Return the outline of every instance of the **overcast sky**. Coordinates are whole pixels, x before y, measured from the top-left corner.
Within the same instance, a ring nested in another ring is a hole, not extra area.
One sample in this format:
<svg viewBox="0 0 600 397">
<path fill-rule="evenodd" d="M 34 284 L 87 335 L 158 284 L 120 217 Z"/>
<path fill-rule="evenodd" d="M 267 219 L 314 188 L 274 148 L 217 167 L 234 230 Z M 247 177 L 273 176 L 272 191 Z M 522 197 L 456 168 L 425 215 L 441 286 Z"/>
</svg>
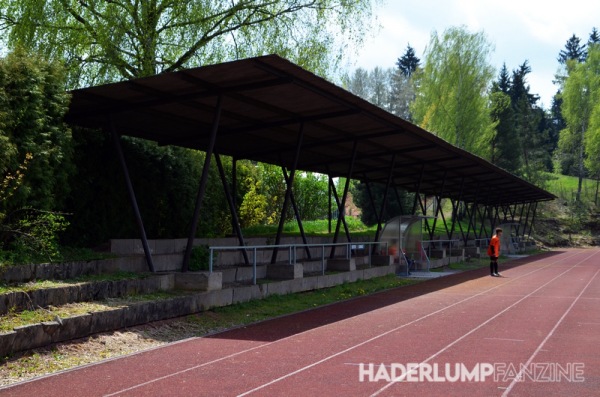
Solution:
<svg viewBox="0 0 600 397">
<path fill-rule="evenodd" d="M 504 62 L 510 72 L 528 59 L 532 72 L 527 76 L 532 93 L 540 95 L 542 106 L 550 108 L 552 97 L 558 88 L 551 82 L 559 66 L 557 59 L 560 50 L 564 49 L 567 40 L 575 33 L 585 44 L 593 27 L 600 29 L 600 0 L 593 0 L 504 0 L 500 1 L 486 0 L 384 0 L 376 12 L 380 29 L 373 32 L 355 59 L 354 67 L 361 67 L 370 70 L 377 66 L 385 68 L 394 67 L 396 61 L 404 52 L 409 43 L 414 49 L 418 57 L 423 59 L 423 53 L 433 31 L 441 35 L 447 27 L 464 25 L 472 33 L 483 31 L 495 48 L 489 60 L 498 72 Z"/>
</svg>

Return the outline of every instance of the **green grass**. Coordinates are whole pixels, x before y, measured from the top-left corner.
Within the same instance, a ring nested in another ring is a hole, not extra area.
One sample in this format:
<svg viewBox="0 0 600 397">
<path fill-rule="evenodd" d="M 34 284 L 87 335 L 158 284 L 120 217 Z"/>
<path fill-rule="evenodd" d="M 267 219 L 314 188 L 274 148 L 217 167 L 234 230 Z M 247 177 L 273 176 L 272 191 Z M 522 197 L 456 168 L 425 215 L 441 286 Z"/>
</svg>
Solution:
<svg viewBox="0 0 600 397">
<path fill-rule="evenodd" d="M 353 283 L 348 283 L 325 289 L 310 291 L 296 294 L 280 295 L 272 295 L 264 299 L 257 300 L 211 309 L 212 315 L 196 315 L 190 316 L 190 321 L 203 324 L 203 328 L 217 327 L 220 329 L 247 324 L 286 314 L 292 313 L 388 289 L 414 284 L 417 280 L 398 278 L 395 274 L 367 280 L 360 280 Z M 161 292 L 157 293 L 137 295 L 94 302 L 85 302 L 69 304 L 59 307 L 50 307 L 46 309 L 28 310 L 16 313 L 12 312 L 0 317 L 0 332 L 9 331 L 16 327 L 48 321 L 54 321 L 56 317 L 66 318 L 91 312 L 107 311 L 117 307 L 123 307 L 136 302 L 151 301 L 171 298 L 178 293 Z"/>
<path fill-rule="evenodd" d="M 311 236 L 334 236 L 336 225 L 337 220 L 332 220 L 331 225 L 331 233 L 329 233 L 329 225 L 328 220 L 316 220 L 314 221 L 303 221 L 302 224 L 305 234 Z M 357 236 L 368 235 L 373 236 L 376 230 L 376 226 L 369 227 L 363 224 L 359 219 L 352 217 L 347 217 L 346 220 L 351 236 Z M 278 225 L 258 225 L 246 228 L 243 231 L 244 236 L 273 236 L 277 235 Z M 299 224 L 295 221 L 291 221 L 284 224 L 283 233 L 288 236 L 300 236 Z M 344 233 L 343 225 L 340 225 L 340 233 Z"/>
<path fill-rule="evenodd" d="M 548 178 L 546 190 L 565 200 L 569 201 L 573 200 L 577 191 L 579 181 L 578 177 L 557 174 L 551 173 L 547 173 Z M 595 180 L 584 178 L 582 182 L 582 196 L 591 201 L 594 199 L 598 182 Z"/>
<path fill-rule="evenodd" d="M 115 308 L 124 307 L 136 302 L 153 301 L 171 298 L 177 294 L 166 292 L 160 292 L 158 293 L 144 294 L 118 298 L 113 298 L 95 302 L 84 302 L 67 304 L 59 307 L 40 308 L 35 310 L 27 310 L 19 312 L 10 312 L 6 315 L 0 316 L 0 332 L 8 332 L 16 327 L 50 321 L 54 321 L 57 317 L 62 318 L 67 318 L 92 312 L 99 312 L 111 310 Z"/>
<path fill-rule="evenodd" d="M 223 307 L 212 309 L 210 315 L 203 313 L 190 317 L 190 321 L 201 323 L 206 327 L 219 326 L 219 329 L 244 325 L 283 315 L 301 311 L 389 289 L 417 283 L 421 280 L 399 278 L 393 274 L 387 276 L 347 283 L 329 288 L 285 295 L 272 295 L 264 299 L 250 301 Z"/>
<path fill-rule="evenodd" d="M 149 274 L 144 274 L 122 271 L 117 272 L 95 275 L 82 276 L 74 279 L 66 280 L 37 280 L 25 283 L 12 284 L 0 283 L 0 294 L 11 292 L 21 291 L 26 292 L 35 290 L 60 287 L 74 285 L 88 282 L 129 280 L 145 278 L 149 276 Z"/>
</svg>

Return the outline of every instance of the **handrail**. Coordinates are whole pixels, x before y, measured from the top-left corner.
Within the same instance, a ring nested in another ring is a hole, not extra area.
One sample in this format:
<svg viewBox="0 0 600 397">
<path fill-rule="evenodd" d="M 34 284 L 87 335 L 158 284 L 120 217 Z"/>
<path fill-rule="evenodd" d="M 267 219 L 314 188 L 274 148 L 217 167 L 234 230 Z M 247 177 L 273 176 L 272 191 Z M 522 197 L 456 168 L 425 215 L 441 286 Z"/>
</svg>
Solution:
<svg viewBox="0 0 600 397">
<path fill-rule="evenodd" d="M 222 251 L 249 250 L 253 251 L 253 284 L 256 284 L 257 250 L 262 249 L 283 249 L 287 248 L 288 252 L 288 263 L 292 265 L 296 264 L 297 256 L 297 249 L 302 248 L 321 248 L 321 264 L 322 274 L 325 274 L 325 257 L 324 252 L 326 247 L 331 247 L 346 246 L 346 259 L 350 259 L 352 255 L 352 250 L 359 245 L 385 245 L 385 252 L 387 252 L 387 242 L 348 242 L 346 243 L 305 244 L 289 244 L 267 245 L 241 246 L 213 246 L 209 247 L 209 272 L 213 273 L 214 251 Z M 371 249 L 368 250 L 369 262 L 369 266 L 371 266 Z"/>
</svg>

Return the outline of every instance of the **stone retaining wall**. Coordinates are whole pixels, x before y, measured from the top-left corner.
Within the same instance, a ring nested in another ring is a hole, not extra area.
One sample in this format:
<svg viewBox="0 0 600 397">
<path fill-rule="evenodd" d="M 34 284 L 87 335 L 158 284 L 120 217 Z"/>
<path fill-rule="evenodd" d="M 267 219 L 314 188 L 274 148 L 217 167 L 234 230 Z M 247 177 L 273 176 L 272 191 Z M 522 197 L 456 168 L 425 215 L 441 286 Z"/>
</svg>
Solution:
<svg viewBox="0 0 600 397">
<path fill-rule="evenodd" d="M 120 329 L 150 322 L 187 315 L 207 310 L 211 308 L 230 305 L 234 303 L 263 298 L 275 294 L 281 295 L 329 287 L 358 280 L 384 276 L 395 273 L 395 266 L 389 265 L 329 275 L 293 279 L 256 285 L 237 287 L 199 293 L 158 301 L 136 303 L 124 308 L 117 308 L 108 311 L 84 314 L 80 316 L 18 327 L 13 330 L 0 335 L 0 356 L 5 356 L 16 352 L 45 346 L 50 344 L 83 337 L 97 333 Z"/>
<path fill-rule="evenodd" d="M 159 291 L 169 290 L 173 289 L 173 274 L 154 276 L 141 279 L 90 282 L 67 286 L 26 291 L 17 291 L 0 294 L 0 316 L 12 310 L 20 311 L 25 310 L 32 310 L 42 307 L 63 305 L 68 303 L 101 300 L 109 298 L 116 298 L 128 295 L 152 293 Z"/>
</svg>

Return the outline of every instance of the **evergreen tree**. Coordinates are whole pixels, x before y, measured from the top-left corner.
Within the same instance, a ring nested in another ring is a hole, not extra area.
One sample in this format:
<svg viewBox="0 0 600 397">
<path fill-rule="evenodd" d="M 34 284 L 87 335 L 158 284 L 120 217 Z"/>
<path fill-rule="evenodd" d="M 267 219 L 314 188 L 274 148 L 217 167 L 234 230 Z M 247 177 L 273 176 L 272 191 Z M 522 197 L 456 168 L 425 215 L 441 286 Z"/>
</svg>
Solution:
<svg viewBox="0 0 600 397">
<path fill-rule="evenodd" d="M 532 71 L 526 60 L 512 73 L 511 86 L 509 93 L 514 114 L 514 128 L 521 144 L 520 148 L 521 152 L 521 168 L 518 173 L 519 175 L 533 183 L 542 183 L 542 173 L 551 163 L 547 146 L 548 140 L 547 136 L 548 132 L 545 128 L 546 124 L 544 120 L 546 114 L 537 105 L 540 96 L 530 93 L 530 88 L 526 81 L 526 76 Z"/>
<path fill-rule="evenodd" d="M 594 26 L 589 36 L 588 42 L 587 44 L 588 48 L 593 44 L 600 44 L 600 34 Z"/>
<path fill-rule="evenodd" d="M 400 72 L 406 77 L 410 78 L 420 65 L 420 58 L 416 57 L 414 49 L 408 44 L 405 52 L 402 57 L 397 60 L 396 64 Z"/>
<path fill-rule="evenodd" d="M 558 58 L 558 62 L 563 65 L 566 65 L 568 60 L 574 60 L 578 62 L 584 62 L 586 55 L 586 45 L 580 43 L 581 39 L 574 34 L 567 41 L 565 45 L 565 49 L 560 51 Z"/>
<path fill-rule="evenodd" d="M 499 73 L 498 80 L 493 83 L 492 88 L 491 102 L 492 106 L 491 113 L 492 120 L 496 123 L 495 131 L 495 135 L 492 141 L 492 149 L 490 160 L 492 163 L 508 171 L 516 174 L 519 170 L 521 165 L 521 142 L 514 126 L 514 111 L 511 102 L 511 98 L 509 94 L 511 90 L 511 80 L 505 63 Z"/>
</svg>

